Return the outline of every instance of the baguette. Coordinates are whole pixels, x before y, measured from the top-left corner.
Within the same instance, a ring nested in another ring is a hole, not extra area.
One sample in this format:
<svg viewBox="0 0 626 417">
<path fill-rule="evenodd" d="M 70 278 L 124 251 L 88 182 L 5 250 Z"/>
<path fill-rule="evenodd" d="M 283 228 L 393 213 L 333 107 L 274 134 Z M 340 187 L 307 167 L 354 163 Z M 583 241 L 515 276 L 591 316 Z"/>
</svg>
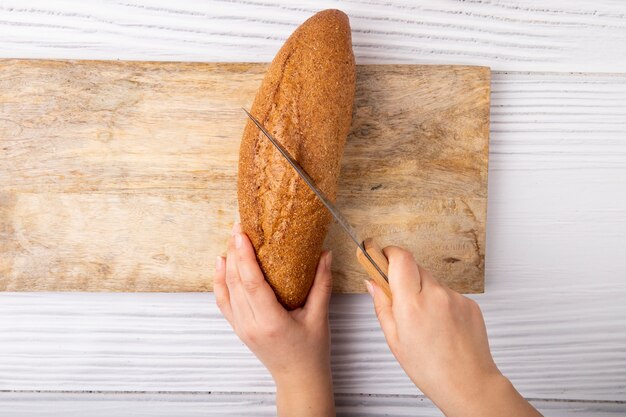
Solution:
<svg viewBox="0 0 626 417">
<path fill-rule="evenodd" d="M 356 77 L 348 16 L 337 10 L 325 10 L 314 15 L 295 30 L 270 64 L 250 111 L 285 147 L 332 201 L 336 198 L 341 159 L 346 138 L 350 129 Z M 301 307 L 304 303 L 314 279 L 317 265 L 330 221 L 331 215 L 304 182 L 252 122 L 247 122 L 240 147 L 238 179 L 238 200 L 242 229 L 249 236 L 266 279 L 274 291 L 279 302 L 289 310 Z"/>
</svg>

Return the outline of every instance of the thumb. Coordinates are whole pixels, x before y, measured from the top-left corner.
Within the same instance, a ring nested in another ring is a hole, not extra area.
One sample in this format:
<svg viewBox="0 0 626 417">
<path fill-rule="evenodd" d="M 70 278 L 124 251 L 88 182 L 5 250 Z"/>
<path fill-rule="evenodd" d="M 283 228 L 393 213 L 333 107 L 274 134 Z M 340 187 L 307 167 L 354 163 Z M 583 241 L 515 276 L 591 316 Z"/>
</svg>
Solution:
<svg viewBox="0 0 626 417">
<path fill-rule="evenodd" d="M 371 280 L 365 280 L 366 287 L 373 299 L 375 312 L 381 327 L 389 344 L 392 341 L 396 339 L 396 325 L 392 309 L 392 302 L 377 284 Z"/>
<path fill-rule="evenodd" d="M 329 302 L 332 291 L 332 276 L 331 272 L 332 252 L 328 251 L 324 251 L 320 257 L 318 264 L 314 281 L 309 293 L 304 309 L 314 314 L 326 315 L 327 314 Z"/>
</svg>

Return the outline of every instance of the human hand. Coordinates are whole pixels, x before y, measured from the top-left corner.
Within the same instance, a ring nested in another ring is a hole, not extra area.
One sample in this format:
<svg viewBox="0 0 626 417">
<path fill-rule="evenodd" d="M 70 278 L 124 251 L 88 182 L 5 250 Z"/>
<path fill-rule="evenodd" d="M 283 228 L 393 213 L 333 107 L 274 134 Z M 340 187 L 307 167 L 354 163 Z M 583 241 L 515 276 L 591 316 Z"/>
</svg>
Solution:
<svg viewBox="0 0 626 417">
<path fill-rule="evenodd" d="M 330 362 L 330 335 L 328 317 L 328 306 L 332 290 L 331 263 L 331 252 L 324 252 L 320 258 L 315 279 L 304 307 L 291 311 L 285 310 L 266 281 L 256 259 L 254 249 L 248 237 L 242 232 L 239 224 L 235 224 L 228 244 L 227 257 L 217 257 L 214 282 L 214 291 L 218 307 L 239 337 L 267 368 L 276 383 L 277 389 L 277 402 L 279 415 L 319 416 L 334 415 L 334 408 Z"/>
<path fill-rule="evenodd" d="M 376 313 L 390 349 L 404 370 L 417 387 L 437 405 L 448 417 L 461 416 L 536 416 L 541 415 L 525 401 L 496 367 L 490 352 L 485 324 L 479 307 L 476 302 L 438 283 L 429 272 L 417 265 L 411 253 L 397 247 L 386 247 L 384 252 L 389 261 L 388 275 L 393 301 L 389 299 L 373 281 L 366 281 L 368 290 L 373 297 Z"/>
</svg>

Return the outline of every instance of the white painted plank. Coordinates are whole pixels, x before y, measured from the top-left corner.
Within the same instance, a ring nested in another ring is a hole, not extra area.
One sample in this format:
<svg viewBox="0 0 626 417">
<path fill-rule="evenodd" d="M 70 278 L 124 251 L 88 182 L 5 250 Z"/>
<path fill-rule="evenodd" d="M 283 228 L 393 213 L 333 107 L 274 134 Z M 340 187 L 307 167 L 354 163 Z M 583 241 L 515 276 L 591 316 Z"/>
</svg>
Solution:
<svg viewBox="0 0 626 417">
<path fill-rule="evenodd" d="M 626 237 L 626 156 L 624 75 L 493 74 L 492 136 L 487 261 L 487 295 L 477 297 L 485 312 L 495 356 L 500 367 L 526 395 L 547 398 L 626 400 L 626 277 L 622 263 Z M 207 294 L 1 294 L 0 299 L 0 389 L 272 391 L 272 383 L 264 370 L 238 341 L 218 315 Z M 350 13 L 358 62 L 461 63 L 487 65 L 500 70 L 625 72 L 626 13 L 622 2 L 548 1 L 455 2 L 430 0 L 417 2 L 317 1 L 315 8 L 339 7 Z M 6 0 L 0 3 L 0 55 L 4 57 L 259 61 L 269 61 L 292 29 L 314 11 L 310 3 L 247 1 L 193 1 L 57 2 Z M 365 296 L 334 298 L 332 312 L 335 383 L 339 392 L 415 393 L 413 387 L 387 352 Z M 604 415 L 624 413 L 621 403 L 610 409 L 590 409 L 588 403 L 571 403 L 573 408 L 551 410 L 549 415 Z M 248 398 L 257 414 L 273 413 L 268 404 Z M 387 407 L 398 415 L 416 415 L 415 409 Z M 167 400 L 152 408 L 178 411 L 180 404 L 166 408 Z M 40 407 L 41 415 L 60 402 Z M 76 410 L 87 403 L 65 403 Z M 354 415 L 364 415 L 360 406 Z"/>
<path fill-rule="evenodd" d="M 494 115 L 489 196 L 486 295 L 475 297 L 484 309 L 496 362 L 526 396 L 541 398 L 626 400 L 626 277 L 622 262 L 626 238 L 626 141 L 623 134 L 603 123 L 620 124 L 626 93 L 623 76 L 532 74 L 496 74 L 493 85 Z M 273 385 L 265 370 L 237 340 L 212 304 L 212 294 L 0 294 L 0 389 L 45 390 L 59 389 L 74 390 L 272 391 Z M 335 297 L 332 305 L 333 363 L 337 392 L 352 393 L 409 394 L 416 392 L 388 352 L 376 323 L 367 296 Z M 520 109 L 524 102 L 549 107 L 551 102 L 562 103 L 559 108 L 536 115 Z M 616 106 L 601 118 L 594 117 L 595 106 Z M 577 112 L 581 125 L 573 125 L 567 115 Z"/>
<path fill-rule="evenodd" d="M 50 294 L 8 293 L 0 295 L 0 390 L 211 391 L 271 392 L 274 388 L 268 373 L 239 341 L 219 314 L 212 301 L 212 294 Z M 589 288 L 582 290 L 556 289 L 539 297 L 534 289 L 505 294 L 496 290 L 476 298 L 484 309 L 495 359 L 502 370 L 527 397 L 544 398 L 626 400 L 626 335 L 622 330 L 626 321 L 623 304 L 626 294 L 625 288 Z M 353 393 L 414 394 L 416 390 L 389 353 L 378 327 L 367 295 L 335 296 L 331 310 L 333 336 L 332 359 L 336 392 Z"/>
<path fill-rule="evenodd" d="M 55 415 L 66 417 L 111 417 L 122 416 L 145 417 L 160 417 L 241 416 L 275 416 L 276 414 L 273 395 L 201 394 L 154 394 L 96 393 L 92 394 L 70 393 L 0 393 L 0 414 L 9 417 L 41 417 Z"/>
<path fill-rule="evenodd" d="M 522 287 L 545 291 L 566 285 L 571 289 L 583 290 L 588 284 L 623 287 L 626 277 L 621 261 L 626 243 L 626 75 L 607 76 L 506 73 L 495 73 L 492 82 L 492 108 L 486 265 L 487 271 L 487 291 L 495 289 L 511 293 Z"/>
<path fill-rule="evenodd" d="M 293 29 L 316 11 L 326 8 L 340 8 L 349 14 L 353 30 L 354 49 L 359 63 L 395 62 L 468 64 L 487 65 L 497 70 L 524 70 L 624 72 L 626 67 L 626 11 L 621 1 L 549 0 L 456 1 L 424 0 L 418 2 L 371 0 L 322 0 L 314 3 L 301 1 L 233 0 L 214 0 L 202 2 L 181 0 L 174 3 L 166 0 L 86 1 L 4 0 L 0 5 L 0 55 L 6 57 L 226 61 L 269 61 Z"/>
<path fill-rule="evenodd" d="M 232 416 L 251 415 L 262 417 L 275 415 L 274 396 L 270 394 L 198 393 L 163 394 L 142 393 L 25 393 L 0 393 L 0 414 L 12 417 L 37 417 L 50 416 L 50 411 L 65 417 L 115 417 L 120 416 L 151 417 L 171 417 Z M 442 417 L 443 415 L 427 398 L 415 396 L 399 396 L 389 397 L 350 395 L 337 395 L 336 400 L 338 416 L 355 417 L 379 416 L 400 417 Z M 568 417 L 572 416 L 597 417 L 623 416 L 626 411 L 626 403 L 580 402 L 568 402 L 533 400 L 532 404 L 547 417 Z"/>
</svg>

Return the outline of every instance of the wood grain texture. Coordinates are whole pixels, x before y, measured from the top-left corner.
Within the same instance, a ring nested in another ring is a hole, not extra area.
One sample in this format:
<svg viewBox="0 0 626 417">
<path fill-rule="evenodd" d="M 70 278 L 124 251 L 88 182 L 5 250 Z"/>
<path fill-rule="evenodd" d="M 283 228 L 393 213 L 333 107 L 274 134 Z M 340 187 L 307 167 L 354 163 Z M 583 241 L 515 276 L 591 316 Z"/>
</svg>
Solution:
<svg viewBox="0 0 626 417">
<path fill-rule="evenodd" d="M 502 370 L 527 397 L 626 401 L 626 307 L 626 278 L 621 262 L 626 234 L 626 174 L 626 143 L 619 131 L 626 99 L 626 75 L 495 73 L 492 82 L 493 114 L 489 196 L 488 243 L 490 255 L 486 260 L 486 294 L 475 297 L 484 312 L 494 357 Z M 272 391 L 273 385 L 268 374 L 234 335 L 213 304 L 211 296 L 200 294 L 103 294 L 0 293 L 0 389 L 87 390 Z M 333 364 L 337 392 L 413 395 L 414 389 L 388 351 L 367 296 L 334 296 L 332 304 Z"/>
<path fill-rule="evenodd" d="M 236 336 L 215 305 L 213 294 L 92 293 L 0 293 L 0 390 L 164 391 L 274 392 L 274 384 L 268 372 Z M 502 371 L 527 398 L 544 398 L 626 401 L 625 348 L 626 334 L 617 330 L 626 324 L 623 301 L 626 296 L 626 285 L 566 286 L 565 282 L 543 276 L 533 280 L 514 273 L 516 279 L 527 279 L 527 287 L 514 292 L 490 289 L 486 294 L 472 296 L 480 305 L 485 317 L 494 358 Z M 331 356 L 335 393 L 368 393 L 380 395 L 414 395 L 416 389 L 389 352 L 368 295 L 334 294 L 330 314 L 332 337 Z"/>
<path fill-rule="evenodd" d="M 388 275 L 389 263 L 382 249 L 374 239 L 370 238 L 366 238 L 363 242 L 362 248 L 366 251 L 364 252 L 360 246 L 355 249 L 357 259 L 369 276 L 374 282 L 385 294 L 391 301 L 392 295 L 388 279 Z"/>
<path fill-rule="evenodd" d="M 240 108 L 249 106 L 266 67 L 262 64 L 215 64 L 7 60 L 0 63 L 0 141 L 3 151 L 0 155 L 0 246 L 0 288 L 11 291 L 72 290 L 95 291 L 205 291 L 211 289 L 213 259 L 224 250 L 232 221 L 236 218 L 236 178 L 238 147 L 245 118 Z M 474 67 L 389 65 L 359 67 L 352 129 L 345 148 L 337 204 L 365 236 L 375 237 L 383 244 L 396 244 L 420 254 L 420 260 L 442 280 L 458 291 L 474 293 L 483 291 L 489 114 L 489 69 Z M 332 226 L 325 245 L 334 251 L 335 292 L 363 292 L 364 273 L 355 258 L 353 244 L 336 224 Z"/>
<path fill-rule="evenodd" d="M 66 417 L 118 417 L 131 415 L 135 417 L 178 417 L 233 416 L 252 415 L 260 417 L 276 415 L 274 395 L 268 394 L 206 393 L 79 393 L 50 392 L 39 393 L 19 392 L 15 393 L 0 393 L 0 412 L 13 417 L 48 417 L 52 408 L 59 415 Z M 442 413 L 426 398 L 418 396 L 384 397 L 361 395 L 344 395 L 336 395 L 337 415 L 343 417 L 377 417 L 381 416 L 394 417 L 443 417 Z M 626 411 L 626 403 L 582 402 L 560 402 L 540 400 L 531 400 L 532 404 L 546 417 L 612 417 L 623 416 Z"/>
<path fill-rule="evenodd" d="M 353 32 L 353 42 L 357 63 L 421 63 L 486 65 L 499 70 L 624 72 L 626 68 L 626 16 L 621 1 L 552 0 L 450 1 L 430 0 L 408 1 L 360 0 L 326 0 L 314 2 L 283 0 L 214 0 L 208 1 L 180 0 L 175 3 L 163 0 L 87 1 L 4 0 L 0 6 L 2 34 L 0 48 L 4 56 L 52 58 L 203 61 L 269 61 L 296 26 L 318 11 L 327 8 L 340 8 L 349 15 Z"/>
<path fill-rule="evenodd" d="M 492 113 L 486 276 L 487 294 L 476 297 L 484 312 L 497 362 L 527 396 L 568 399 L 584 398 L 592 402 L 547 401 L 548 409 L 534 402 L 546 416 L 599 416 L 624 414 L 623 404 L 598 405 L 597 399 L 626 401 L 626 318 L 623 255 L 626 239 L 626 142 L 624 138 L 626 95 L 623 2 L 610 0 L 388 1 L 377 0 L 317 1 L 315 7 L 341 7 L 351 15 L 357 63 L 435 63 L 488 65 L 497 70 L 492 79 Z M 198 322 L 219 317 L 213 307 L 204 308 L 211 296 L 182 294 L 4 294 L 0 294 L 2 337 L 0 341 L 0 389 L 55 389 L 72 386 L 78 389 L 189 390 L 215 387 L 233 391 L 248 390 L 251 377 L 270 391 L 267 376 L 222 322 L 219 329 Z M 269 61 L 293 29 L 311 14 L 312 2 L 260 0 L 166 1 L 162 0 L 82 1 L 6 0 L 0 3 L 0 56 L 7 58 L 70 58 L 199 61 Z M 389 355 L 365 296 L 333 296 L 333 327 L 340 317 L 350 335 L 334 339 L 335 374 L 341 388 L 363 393 L 387 390 L 380 413 L 370 402 L 354 404 L 351 415 L 364 415 L 374 409 L 377 415 L 440 415 L 412 407 L 398 392 L 415 393 Z M 275 415 L 270 405 L 237 393 L 234 401 L 212 397 L 199 407 L 187 398 L 172 405 L 168 394 L 154 394 L 155 403 L 123 404 L 137 414 L 163 408 L 165 415 L 211 415 L 203 408 L 248 415 Z M 97 407 L 109 410 L 108 416 L 128 414 L 100 401 L 95 407 L 72 397 L 65 403 L 44 393 L 8 394 L 3 399 L 1 410 L 26 410 L 24 415 L 48 415 L 52 407 L 67 411 L 67 415 L 98 415 Z M 125 394 L 111 393 L 113 399 L 130 400 Z M 187 321 L 198 323 L 191 335 Z M 574 73 L 577 71 L 609 72 L 614 74 Z M 107 297 L 93 304 L 92 296 Z"/>
</svg>

